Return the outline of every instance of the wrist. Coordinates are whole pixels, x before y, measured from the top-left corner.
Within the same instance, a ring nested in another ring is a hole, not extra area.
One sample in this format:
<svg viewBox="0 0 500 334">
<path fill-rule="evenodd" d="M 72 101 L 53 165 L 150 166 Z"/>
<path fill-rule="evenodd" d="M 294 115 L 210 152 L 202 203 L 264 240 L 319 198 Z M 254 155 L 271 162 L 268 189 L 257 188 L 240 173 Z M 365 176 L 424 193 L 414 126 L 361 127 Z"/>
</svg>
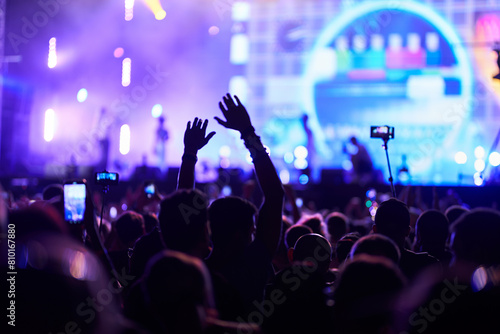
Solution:
<svg viewBox="0 0 500 334">
<path fill-rule="evenodd" d="M 241 132 L 240 130 L 241 138 L 242 139 L 244 140 L 249 137 L 250 135 L 255 134 L 255 128 L 251 125 L 250 125 L 243 130 Z"/>
<path fill-rule="evenodd" d="M 197 162 L 198 159 L 196 153 L 193 153 L 188 151 L 184 151 L 184 153 L 182 157 L 182 161 L 192 161 Z"/>
</svg>

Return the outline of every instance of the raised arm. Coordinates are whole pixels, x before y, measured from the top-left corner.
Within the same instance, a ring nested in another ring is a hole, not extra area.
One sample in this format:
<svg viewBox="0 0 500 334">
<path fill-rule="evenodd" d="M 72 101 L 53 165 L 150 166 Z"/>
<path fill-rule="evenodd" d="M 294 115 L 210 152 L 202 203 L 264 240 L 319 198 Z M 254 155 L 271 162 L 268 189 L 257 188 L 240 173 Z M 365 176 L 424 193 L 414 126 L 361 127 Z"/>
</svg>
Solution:
<svg viewBox="0 0 500 334">
<path fill-rule="evenodd" d="M 274 254 L 280 239 L 281 231 L 284 196 L 284 190 L 275 168 L 267 152 L 260 139 L 256 134 L 246 108 L 242 105 L 237 96 L 235 96 L 236 104 L 231 95 L 227 94 L 219 104 L 219 106 L 226 120 L 215 117 L 216 121 L 223 126 L 229 129 L 233 129 L 239 132 L 253 160 L 257 180 L 262 190 L 264 196 L 264 200 L 259 211 L 256 227 L 256 237 L 264 242 L 271 255 Z"/>
<path fill-rule="evenodd" d="M 215 132 L 211 132 L 206 136 L 206 131 L 208 124 L 208 120 L 203 121 L 196 116 L 191 127 L 191 121 L 188 121 L 184 136 L 184 153 L 182 157 L 182 161 L 179 173 L 177 189 L 193 189 L 195 182 L 194 177 L 195 169 L 195 165 L 197 161 L 197 154 L 198 150 L 205 146 L 208 142 L 215 134 Z"/>
</svg>

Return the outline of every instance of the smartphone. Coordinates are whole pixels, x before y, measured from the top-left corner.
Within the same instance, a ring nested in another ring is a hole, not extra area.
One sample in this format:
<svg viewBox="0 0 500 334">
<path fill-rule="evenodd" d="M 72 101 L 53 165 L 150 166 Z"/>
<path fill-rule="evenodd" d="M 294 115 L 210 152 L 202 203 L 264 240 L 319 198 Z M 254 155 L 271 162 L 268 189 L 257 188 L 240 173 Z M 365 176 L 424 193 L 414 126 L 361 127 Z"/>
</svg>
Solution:
<svg viewBox="0 0 500 334">
<path fill-rule="evenodd" d="M 71 224 L 79 224 L 83 223 L 85 210 L 86 206 L 86 184 L 82 181 L 72 181 L 64 184 L 64 216 L 66 221 Z"/>
<path fill-rule="evenodd" d="M 152 198 L 153 196 L 156 192 L 155 184 L 153 183 L 147 183 L 144 188 L 144 191 L 147 198 Z"/>
<path fill-rule="evenodd" d="M 96 173 L 95 174 L 95 184 L 102 185 L 114 185 L 118 184 L 119 178 L 119 174 L 115 172 L 98 172 Z"/>
<path fill-rule="evenodd" d="M 386 126 L 371 126 L 371 130 L 370 137 L 373 138 L 393 139 L 394 137 L 394 127 Z"/>
</svg>

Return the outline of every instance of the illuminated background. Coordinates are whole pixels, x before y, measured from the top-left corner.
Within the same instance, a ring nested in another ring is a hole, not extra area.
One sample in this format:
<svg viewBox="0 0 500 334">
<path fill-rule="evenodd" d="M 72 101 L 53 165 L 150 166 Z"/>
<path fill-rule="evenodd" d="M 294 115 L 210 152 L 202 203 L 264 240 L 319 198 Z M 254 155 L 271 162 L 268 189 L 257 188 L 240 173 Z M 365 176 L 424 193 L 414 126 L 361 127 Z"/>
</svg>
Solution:
<svg viewBox="0 0 500 334">
<path fill-rule="evenodd" d="M 369 138 L 370 125 L 395 126 L 395 139 L 389 141 L 389 155 L 396 182 L 429 185 L 480 185 L 498 178 L 499 146 L 493 147 L 500 124 L 500 81 L 491 78 L 498 73 L 493 43 L 500 40 L 500 4 L 496 1 L 451 0 L 419 1 L 344 1 L 296 0 L 277 1 L 183 0 L 45 0 L 37 1 L 7 1 L 2 65 L 3 83 L 1 137 L 1 169 L 3 175 L 57 177 L 65 174 L 73 162 L 84 172 L 99 167 L 101 156 L 100 140 L 107 136 L 109 140 L 108 170 L 119 172 L 122 180 L 132 177 L 135 168 L 141 164 L 162 167 L 155 154 L 155 135 L 159 117 L 164 117 L 169 136 L 166 146 L 166 166 L 179 167 L 185 123 L 197 116 L 210 119 L 209 129 L 218 133 L 200 153 L 200 179 L 215 167 L 251 169 L 246 151 L 237 134 L 220 127 L 212 118 L 220 113 L 216 104 L 226 91 L 237 94 L 245 104 L 284 181 L 294 183 L 319 182 L 325 170 L 347 175 L 351 166 L 344 148 L 349 138 L 354 135 L 367 147 L 380 174 L 380 182 L 387 182 L 387 163 L 381 140 Z M 315 143 L 309 143 L 301 122 L 302 114 L 307 114 Z M 411 180 L 399 179 L 397 174 L 405 154 Z M 484 170 L 483 178 L 473 175 Z"/>
</svg>

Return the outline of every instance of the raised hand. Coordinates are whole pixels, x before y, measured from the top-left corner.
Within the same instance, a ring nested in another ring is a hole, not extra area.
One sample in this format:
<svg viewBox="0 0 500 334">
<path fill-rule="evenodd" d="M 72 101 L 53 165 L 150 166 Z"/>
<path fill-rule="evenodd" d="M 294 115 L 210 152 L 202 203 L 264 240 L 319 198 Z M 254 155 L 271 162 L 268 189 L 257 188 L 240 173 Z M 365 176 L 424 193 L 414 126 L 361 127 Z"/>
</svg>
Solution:
<svg viewBox="0 0 500 334">
<path fill-rule="evenodd" d="M 223 101 L 219 102 L 219 107 L 223 114 L 226 120 L 223 120 L 218 117 L 213 117 L 218 123 L 227 128 L 236 130 L 241 133 L 246 130 L 252 127 L 251 121 L 246 108 L 242 105 L 240 101 L 236 95 L 233 97 L 236 99 L 237 105 L 234 101 L 229 93 L 222 97 Z"/>
<path fill-rule="evenodd" d="M 206 145 L 211 138 L 215 135 L 215 132 L 211 132 L 206 136 L 206 131 L 208 123 L 208 120 L 205 120 L 204 122 L 196 117 L 193 122 L 191 127 L 191 121 L 188 121 L 184 136 L 184 142 L 185 152 L 191 153 L 196 155 L 197 151 Z"/>
</svg>

